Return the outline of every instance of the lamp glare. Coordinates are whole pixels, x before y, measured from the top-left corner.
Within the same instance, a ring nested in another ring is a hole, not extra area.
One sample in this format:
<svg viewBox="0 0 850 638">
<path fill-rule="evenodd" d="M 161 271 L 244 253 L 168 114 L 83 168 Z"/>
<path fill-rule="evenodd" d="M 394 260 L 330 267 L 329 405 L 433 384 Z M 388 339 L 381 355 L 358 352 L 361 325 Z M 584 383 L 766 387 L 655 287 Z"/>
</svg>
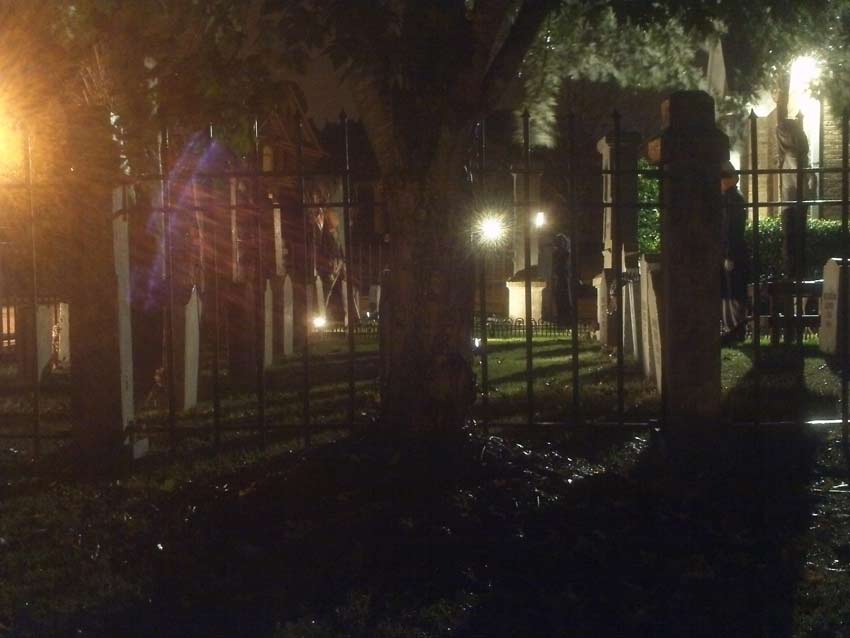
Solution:
<svg viewBox="0 0 850 638">
<path fill-rule="evenodd" d="M 504 234 L 505 230 L 502 220 L 498 217 L 492 216 L 487 216 L 480 223 L 481 242 L 493 244 L 501 240 Z"/>
<path fill-rule="evenodd" d="M 538 211 L 535 216 L 535 227 L 538 228 L 545 226 L 546 220 L 545 213 L 542 211 Z"/>
</svg>

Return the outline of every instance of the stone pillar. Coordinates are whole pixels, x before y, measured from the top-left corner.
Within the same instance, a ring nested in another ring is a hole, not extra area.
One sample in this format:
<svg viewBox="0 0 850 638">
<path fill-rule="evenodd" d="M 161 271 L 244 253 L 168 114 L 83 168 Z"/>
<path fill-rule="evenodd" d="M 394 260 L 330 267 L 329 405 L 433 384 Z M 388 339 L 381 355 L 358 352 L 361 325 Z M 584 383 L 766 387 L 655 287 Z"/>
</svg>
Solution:
<svg viewBox="0 0 850 638">
<path fill-rule="evenodd" d="M 719 183 L 721 163 L 728 159 L 729 139 L 716 127 L 713 98 L 700 90 L 673 93 L 662 105 L 662 135 L 649 144 L 649 158 L 663 169 L 662 233 L 663 239 L 661 273 L 663 301 L 661 329 L 665 346 L 662 351 L 664 376 L 662 380 L 666 401 L 666 418 L 674 437 L 683 432 L 693 433 L 696 426 L 715 426 L 719 418 L 721 394 L 720 373 L 720 276 L 721 272 L 720 237 L 721 196 Z M 688 436 L 683 442 L 697 440 Z"/>
<path fill-rule="evenodd" d="M 70 255 L 73 260 L 72 274 L 69 278 L 72 311 L 69 318 L 71 341 L 71 387 L 74 436 L 82 451 L 98 459 L 103 452 L 117 449 L 126 440 L 123 431 L 133 416 L 133 379 L 130 304 L 128 225 L 127 215 L 118 214 L 124 207 L 123 188 L 113 189 L 111 181 L 118 173 L 118 156 L 113 146 L 108 112 L 97 109 L 85 109 L 78 112 L 69 130 L 71 134 L 69 144 L 84 161 L 74 164 L 69 184 L 69 212 L 73 219 Z"/>
<path fill-rule="evenodd" d="M 525 320 L 526 315 L 525 296 L 525 283 L 524 278 L 517 280 L 515 276 L 514 280 L 506 282 L 509 295 L 509 301 L 508 316 L 513 320 L 520 319 Z M 543 314 L 543 291 L 546 285 L 546 281 L 536 280 L 531 281 L 531 319 L 535 321 L 541 321 Z"/>
<path fill-rule="evenodd" d="M 598 339 L 602 345 L 614 349 L 617 345 L 616 322 L 610 302 L 614 293 L 615 275 L 613 257 L 614 252 L 613 235 L 615 204 L 623 250 L 621 269 L 623 282 L 627 281 L 627 272 L 636 273 L 638 243 L 637 232 L 639 208 L 635 205 L 638 201 L 638 180 L 635 172 L 640 154 L 640 134 L 624 130 L 619 137 L 619 149 L 615 148 L 617 143 L 614 133 L 609 133 L 598 141 L 596 150 L 600 153 L 602 170 L 607 171 L 618 167 L 623 173 L 616 175 L 602 173 L 603 228 L 602 247 L 603 271 L 592 280 L 597 289 L 597 317 L 599 325 Z M 639 316 L 640 293 L 633 284 L 625 284 L 622 295 L 623 303 L 623 333 L 624 352 L 636 357 L 640 356 L 639 324 L 637 320 Z M 618 158 L 620 163 L 619 167 L 614 166 Z"/>
<path fill-rule="evenodd" d="M 515 208 L 512 228 L 513 240 L 513 271 L 515 275 L 524 269 L 525 260 L 524 233 L 527 225 L 530 229 L 530 263 L 533 269 L 538 266 L 539 234 L 533 223 L 537 211 L 542 210 L 542 205 L 540 193 L 541 187 L 542 171 L 534 170 L 529 177 L 529 187 L 530 193 L 526 196 L 524 173 L 518 172 L 513 172 L 514 194 Z M 530 202 L 530 206 L 526 206 L 526 202 Z"/>
</svg>

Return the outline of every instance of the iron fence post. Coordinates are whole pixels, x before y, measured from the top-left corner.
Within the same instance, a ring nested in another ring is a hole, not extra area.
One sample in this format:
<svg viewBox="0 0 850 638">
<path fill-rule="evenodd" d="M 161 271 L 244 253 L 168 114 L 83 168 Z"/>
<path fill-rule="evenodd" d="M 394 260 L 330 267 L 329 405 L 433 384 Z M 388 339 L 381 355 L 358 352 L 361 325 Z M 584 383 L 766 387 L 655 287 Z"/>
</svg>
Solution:
<svg viewBox="0 0 850 638">
<path fill-rule="evenodd" d="M 252 188 L 253 212 L 255 224 L 256 256 L 255 266 L 256 271 L 254 304 L 256 385 L 257 403 L 257 423 L 261 438 L 261 448 L 265 448 L 267 440 L 267 427 L 265 415 L 265 280 L 263 269 L 262 216 L 261 191 L 260 187 L 261 157 L 259 146 L 259 125 L 258 120 L 255 116 L 253 130 L 253 167 Z"/>
<path fill-rule="evenodd" d="M 581 424 L 580 397 L 578 318 L 579 287 L 578 264 L 578 221 L 576 183 L 577 160 L 575 139 L 576 131 L 574 112 L 570 111 L 568 118 L 568 167 L 569 213 L 571 242 L 570 261 L 570 288 L 572 296 L 571 338 L 572 350 L 571 366 L 572 370 L 572 409 L 573 419 L 576 425 Z"/>
<path fill-rule="evenodd" d="M 617 421 L 621 426 L 624 421 L 624 359 L 622 275 L 623 245 L 620 221 L 622 204 L 620 191 L 621 183 L 621 122 L 620 113 L 616 109 L 613 113 L 614 133 L 614 147 L 612 181 L 612 247 L 613 251 L 612 260 L 615 276 L 615 301 L 616 305 L 615 322 L 617 357 L 616 383 L 617 387 Z"/>
<path fill-rule="evenodd" d="M 171 447 L 173 451 L 176 444 L 176 406 L 174 332 L 174 290 L 173 281 L 172 214 L 170 198 L 169 159 L 169 139 L 167 127 L 163 120 L 160 132 L 159 158 L 161 179 L 161 197 L 163 210 L 165 279 L 167 292 L 166 297 L 166 368 L 168 411 L 168 427 Z"/>
<path fill-rule="evenodd" d="M 845 450 L 848 443 L 848 391 L 848 337 L 850 337 L 850 301 L 847 296 L 850 291 L 848 283 L 848 250 L 850 250 L 850 231 L 848 231 L 848 210 L 850 195 L 850 179 L 848 175 L 849 164 L 848 155 L 848 121 L 850 121 L 850 113 L 846 107 L 842 114 L 842 207 L 841 230 L 841 248 L 842 264 L 840 280 L 841 289 L 840 294 L 842 302 L 839 309 L 841 324 L 838 332 L 840 336 L 841 376 L 841 409 L 842 440 Z"/>
<path fill-rule="evenodd" d="M 794 247 L 797 257 L 795 261 L 795 285 L 796 291 L 795 310 L 796 318 L 795 322 L 796 330 L 796 339 L 801 363 L 804 359 L 803 346 L 803 333 L 804 329 L 803 314 L 805 310 L 803 302 L 803 279 L 805 275 L 805 252 L 808 212 L 803 203 L 804 199 L 804 175 L 802 165 L 798 160 L 796 174 L 796 202 L 800 225 Z"/>
<path fill-rule="evenodd" d="M 350 183 L 349 124 L 347 116 L 343 110 L 340 116 L 344 140 L 344 170 L 342 183 L 343 191 L 344 258 L 345 276 L 347 329 L 348 361 L 348 418 L 349 424 L 353 429 L 355 418 L 355 373 L 354 306 L 352 278 L 353 273 L 351 256 L 352 250 L 352 243 L 351 239 L 352 229 L 350 210 L 351 187 Z"/>
<path fill-rule="evenodd" d="M 488 344 L 487 306 L 486 247 L 479 241 L 478 251 L 480 251 L 479 296 L 480 311 L 481 347 L 482 402 L 482 422 L 484 433 L 488 435 L 489 425 L 489 377 Z M 479 191 L 481 196 L 485 196 L 486 173 L 486 126 L 483 118 L 479 124 Z"/>
<path fill-rule="evenodd" d="M 310 311 L 311 264 L 310 255 L 310 223 L 308 219 L 308 210 L 304 205 L 303 129 L 304 124 L 302 116 L 299 112 L 297 120 L 296 162 L 298 198 L 303 226 L 304 252 L 303 258 L 304 262 L 304 318 L 304 326 L 302 350 L 303 370 L 303 389 L 302 404 L 303 438 L 305 447 L 310 445 L 310 423 L 311 419 L 310 410 Z"/>
<path fill-rule="evenodd" d="M 531 169 L 530 158 L 530 139 L 529 124 L 530 116 L 527 108 L 522 114 L 523 128 L 523 171 L 524 197 L 525 201 L 521 203 L 521 208 L 524 212 L 523 226 L 524 272 L 525 328 L 526 352 L 527 419 L 529 427 L 533 425 L 535 413 L 534 404 L 533 351 L 532 300 L 531 277 L 531 220 L 530 173 Z"/>
<path fill-rule="evenodd" d="M 750 119 L 750 130 L 751 164 L 753 170 L 751 177 L 753 246 L 752 253 L 753 257 L 752 274 L 754 290 L 753 319 L 753 371 L 755 407 L 753 421 L 755 427 L 759 426 L 761 409 L 760 405 L 761 377 L 760 363 L 761 331 L 760 312 L 761 300 L 760 273 L 759 196 L 758 156 L 758 136 L 757 115 L 751 110 Z"/>
<path fill-rule="evenodd" d="M 40 393 L 41 371 L 39 367 L 38 344 L 38 306 L 39 294 L 36 219 L 33 192 L 31 146 L 31 135 L 28 128 L 23 127 L 23 163 L 28 216 L 30 229 L 31 272 L 31 296 L 32 310 L 31 314 L 32 328 L 32 379 L 33 402 L 32 424 L 33 452 L 36 458 L 40 457 L 41 448 L 40 417 L 41 419 Z"/>
<path fill-rule="evenodd" d="M 219 209 L 213 208 L 210 215 L 211 221 L 210 228 L 211 236 L 210 241 L 212 248 L 212 268 L 213 272 L 212 283 L 214 338 L 213 376 L 212 390 L 213 394 L 213 411 L 214 451 L 219 452 L 221 439 L 221 416 L 220 383 L 221 332 L 220 319 L 220 279 L 218 255 L 219 249 L 217 228 L 220 216 L 215 214 Z M 213 126 L 209 126 L 209 143 L 211 147 L 215 143 Z M 210 181 L 210 191 L 213 192 L 212 183 Z"/>
</svg>

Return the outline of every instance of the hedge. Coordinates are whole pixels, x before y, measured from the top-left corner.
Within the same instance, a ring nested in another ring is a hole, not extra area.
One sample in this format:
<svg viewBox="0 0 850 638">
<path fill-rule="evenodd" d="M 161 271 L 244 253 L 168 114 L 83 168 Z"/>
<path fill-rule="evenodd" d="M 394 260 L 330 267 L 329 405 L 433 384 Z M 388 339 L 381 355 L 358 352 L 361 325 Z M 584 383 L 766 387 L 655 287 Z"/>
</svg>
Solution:
<svg viewBox="0 0 850 638">
<path fill-rule="evenodd" d="M 809 218 L 806 246 L 805 265 L 805 279 L 818 279 L 822 277 L 823 266 L 829 258 L 841 256 L 841 224 L 839 220 Z M 762 218 L 759 223 L 761 279 L 782 278 L 785 274 L 782 267 L 782 240 L 781 219 L 778 217 Z M 638 226 L 638 238 L 640 251 L 644 253 L 657 253 L 660 249 L 660 216 L 657 208 L 642 208 L 639 215 Z M 638 185 L 640 201 L 646 203 L 658 202 L 658 181 L 640 176 Z M 747 242 L 752 262 L 752 226 L 748 221 Z M 644 162 L 638 168 L 646 168 L 650 166 Z"/>
<path fill-rule="evenodd" d="M 808 223 L 808 230 L 806 238 L 805 279 L 822 279 L 823 266 L 829 258 L 841 256 L 841 224 L 840 220 L 816 219 L 809 218 Z M 782 238 L 781 219 L 777 217 L 761 219 L 759 226 L 761 275 L 762 279 L 782 278 L 785 274 L 782 265 Z M 640 251 L 648 253 L 658 252 L 660 247 L 660 219 L 657 209 L 646 209 L 641 212 L 639 223 L 639 241 Z M 752 263 L 753 236 L 751 223 L 748 223 L 746 239 Z"/>
</svg>

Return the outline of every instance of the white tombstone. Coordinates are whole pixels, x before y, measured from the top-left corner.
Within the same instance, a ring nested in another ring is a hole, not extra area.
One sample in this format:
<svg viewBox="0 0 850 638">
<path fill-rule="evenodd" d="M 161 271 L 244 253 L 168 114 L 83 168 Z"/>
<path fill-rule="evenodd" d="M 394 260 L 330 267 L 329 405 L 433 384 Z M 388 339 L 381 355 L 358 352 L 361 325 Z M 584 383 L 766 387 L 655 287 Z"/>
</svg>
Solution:
<svg viewBox="0 0 850 638">
<path fill-rule="evenodd" d="M 631 254 L 623 254 L 623 273 L 628 276 L 629 281 L 623 291 L 623 309 L 624 353 L 633 356 L 636 360 L 640 360 L 642 355 L 642 329 L 640 312 L 642 298 L 640 285 L 634 282 L 634 277 L 639 271 L 637 255 Z"/>
<path fill-rule="evenodd" d="M 283 227 L 281 210 L 280 206 L 276 204 L 273 208 L 273 221 L 274 233 L 273 231 L 274 245 L 275 275 L 282 276 L 285 274 L 285 266 L 286 248 L 283 235 Z"/>
<path fill-rule="evenodd" d="M 182 310 L 183 318 L 183 341 L 181 369 L 182 382 L 180 390 L 181 398 L 181 409 L 186 410 L 197 405 L 198 395 L 198 384 L 200 353 L 200 328 L 201 306 L 196 286 L 193 288 L 189 300 Z"/>
<path fill-rule="evenodd" d="M 264 293 L 264 314 L 263 347 L 263 365 L 266 370 L 273 364 L 273 335 L 274 317 L 273 294 L 271 282 L 267 278 Z"/>
<path fill-rule="evenodd" d="M 323 282 L 320 276 L 316 276 L 315 281 L 315 303 L 311 309 L 312 317 L 317 317 L 326 318 L 326 303 Z"/>
<path fill-rule="evenodd" d="M 35 338 L 36 336 L 37 368 L 41 379 L 42 378 L 51 359 L 53 354 L 53 339 L 52 339 L 54 323 L 54 306 L 39 304 L 36 310 L 36 325 Z"/>
<path fill-rule="evenodd" d="M 374 308 L 376 312 L 380 307 L 381 286 L 376 284 L 371 284 L 369 290 L 369 303 L 370 309 Z"/>
<path fill-rule="evenodd" d="M 823 288 L 820 307 L 821 321 L 819 331 L 819 347 L 821 351 L 831 354 L 839 354 L 840 316 L 839 312 L 842 304 L 840 285 L 841 277 L 841 258 L 831 258 L 826 263 L 823 270 Z"/>
<path fill-rule="evenodd" d="M 283 284 L 283 324 L 282 328 L 283 340 L 283 352 L 284 356 L 290 356 L 294 354 L 294 309 L 293 288 L 290 276 L 286 274 Z"/>
<path fill-rule="evenodd" d="M 663 360 L 663 334 L 661 326 L 662 308 L 661 270 L 659 264 L 657 268 L 652 266 L 648 268 L 646 304 L 648 308 L 649 336 L 649 350 L 651 354 L 651 372 L 659 392 L 662 388 Z"/>
<path fill-rule="evenodd" d="M 519 319 L 525 320 L 526 314 L 525 289 L 525 281 L 507 281 L 506 285 L 509 294 L 508 315 L 512 320 Z M 540 321 L 543 315 L 543 291 L 546 286 L 546 281 L 531 280 L 531 320 Z"/>
<path fill-rule="evenodd" d="M 642 353 L 640 360 L 645 378 L 654 378 L 654 351 L 652 345 L 652 335 L 650 317 L 649 288 L 652 284 L 650 270 L 660 268 L 656 259 L 648 260 L 647 255 L 641 255 L 640 264 L 640 294 L 643 301 L 640 308 Z"/>
<path fill-rule="evenodd" d="M 57 360 L 60 365 L 66 365 L 70 363 L 70 333 L 69 310 L 69 304 L 65 303 L 59 303 L 58 338 L 58 343 Z"/>
<path fill-rule="evenodd" d="M 120 215 L 113 215 L 113 244 L 115 267 L 117 278 L 119 351 L 121 376 L 122 425 L 125 429 L 134 418 L 134 405 L 133 390 L 134 386 L 131 314 L 131 286 L 130 263 L 129 216 L 125 213 Z M 126 209 L 125 198 L 127 194 L 125 187 L 117 187 L 112 190 L 113 214 Z"/>
</svg>

